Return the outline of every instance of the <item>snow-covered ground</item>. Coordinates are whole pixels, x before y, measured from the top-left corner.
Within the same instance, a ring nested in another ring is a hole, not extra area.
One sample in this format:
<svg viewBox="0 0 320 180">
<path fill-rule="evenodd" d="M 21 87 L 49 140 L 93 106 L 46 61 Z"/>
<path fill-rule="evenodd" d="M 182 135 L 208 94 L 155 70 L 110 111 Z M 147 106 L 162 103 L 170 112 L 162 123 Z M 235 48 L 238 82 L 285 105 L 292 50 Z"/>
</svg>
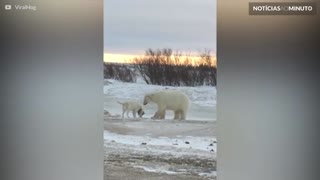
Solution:
<svg viewBox="0 0 320 180">
<path fill-rule="evenodd" d="M 204 156 L 208 154 L 212 156 L 213 153 L 202 153 L 205 152 L 216 152 L 216 139 L 213 137 L 202 137 L 184 136 L 178 135 L 174 138 L 171 137 L 161 136 L 154 138 L 147 135 L 141 136 L 123 135 L 109 132 L 105 130 L 104 135 L 104 139 L 108 142 L 115 142 L 131 146 L 133 147 L 133 150 L 138 149 L 147 145 L 151 147 L 148 150 L 148 151 L 159 154 L 166 153 L 171 153 L 165 150 L 158 147 L 167 147 L 167 149 L 171 149 L 176 148 L 183 150 L 175 153 L 176 156 L 183 155 L 193 155 L 197 154 L 199 156 Z"/>
<path fill-rule="evenodd" d="M 105 169 L 109 172 L 120 168 L 120 172 L 131 168 L 131 173 L 137 171 L 137 177 L 131 179 L 142 178 L 156 180 L 157 175 L 164 176 L 168 179 L 215 179 L 216 175 L 216 154 L 217 150 L 216 129 L 216 88 L 204 86 L 198 87 L 166 87 L 162 86 L 148 85 L 140 81 L 137 83 L 124 83 L 113 80 L 106 80 L 104 88 L 105 100 L 104 107 L 109 113 L 105 114 L 105 130 L 104 134 L 105 146 Z M 151 120 L 150 118 L 158 108 L 154 105 L 149 105 L 145 106 L 145 116 L 141 119 L 125 119 L 123 122 L 120 117 L 122 110 L 121 106 L 116 101 L 135 100 L 142 103 L 144 94 L 165 88 L 182 90 L 190 97 L 191 105 L 186 121 L 180 121 L 172 120 L 174 113 L 167 113 L 166 120 Z M 122 178 L 128 178 L 130 175 L 127 175 L 121 174 Z M 106 178 L 120 178 L 113 174 L 114 176 Z M 145 174 L 150 174 L 146 178 Z"/>
<path fill-rule="evenodd" d="M 159 90 L 170 89 L 176 89 L 186 93 L 191 101 L 191 104 L 187 119 L 198 120 L 216 120 L 216 88 L 210 86 L 188 87 L 173 87 L 169 86 L 147 85 L 142 81 L 138 81 L 138 83 L 126 83 L 108 79 L 109 80 L 105 80 L 104 92 L 105 96 L 105 110 L 109 111 L 111 114 L 115 114 L 119 115 L 122 111 L 121 106 L 116 101 L 121 101 L 134 100 L 140 102 L 142 105 L 143 99 L 145 94 Z M 152 117 L 157 108 L 155 104 L 148 104 L 145 108 L 145 117 Z M 167 119 L 173 118 L 173 111 L 168 111 L 167 115 Z"/>
</svg>

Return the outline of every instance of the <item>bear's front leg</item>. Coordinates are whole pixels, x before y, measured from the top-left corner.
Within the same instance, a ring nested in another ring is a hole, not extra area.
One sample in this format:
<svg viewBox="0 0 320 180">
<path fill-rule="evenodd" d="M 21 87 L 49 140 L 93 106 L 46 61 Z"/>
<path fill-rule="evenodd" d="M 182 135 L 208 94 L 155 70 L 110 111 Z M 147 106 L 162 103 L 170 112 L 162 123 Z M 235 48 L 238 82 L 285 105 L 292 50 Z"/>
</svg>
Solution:
<svg viewBox="0 0 320 180">
<path fill-rule="evenodd" d="M 161 112 L 160 111 L 159 119 L 165 119 L 165 111 Z"/>
<path fill-rule="evenodd" d="M 159 118 L 160 119 L 165 119 L 165 116 L 166 106 L 158 106 L 158 112 L 157 110 Z"/>
<path fill-rule="evenodd" d="M 159 119 L 160 118 L 160 114 L 157 110 L 157 112 L 155 112 L 154 117 L 153 115 L 152 119 Z"/>
<path fill-rule="evenodd" d="M 153 119 L 157 119 L 158 117 L 158 112 L 154 112 L 156 113 L 150 118 Z"/>
<path fill-rule="evenodd" d="M 157 111 L 152 118 L 153 119 L 164 119 L 165 117 L 165 112 L 161 112 Z"/>
</svg>

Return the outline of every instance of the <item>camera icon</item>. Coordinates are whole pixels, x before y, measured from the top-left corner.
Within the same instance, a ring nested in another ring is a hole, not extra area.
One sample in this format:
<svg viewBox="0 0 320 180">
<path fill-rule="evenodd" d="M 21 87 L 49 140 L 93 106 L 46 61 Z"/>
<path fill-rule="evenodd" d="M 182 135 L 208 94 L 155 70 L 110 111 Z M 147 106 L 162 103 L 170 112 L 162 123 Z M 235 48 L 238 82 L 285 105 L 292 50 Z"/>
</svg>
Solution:
<svg viewBox="0 0 320 180">
<path fill-rule="evenodd" d="M 12 6 L 10 5 L 5 5 L 5 10 L 11 10 L 12 8 Z"/>
</svg>

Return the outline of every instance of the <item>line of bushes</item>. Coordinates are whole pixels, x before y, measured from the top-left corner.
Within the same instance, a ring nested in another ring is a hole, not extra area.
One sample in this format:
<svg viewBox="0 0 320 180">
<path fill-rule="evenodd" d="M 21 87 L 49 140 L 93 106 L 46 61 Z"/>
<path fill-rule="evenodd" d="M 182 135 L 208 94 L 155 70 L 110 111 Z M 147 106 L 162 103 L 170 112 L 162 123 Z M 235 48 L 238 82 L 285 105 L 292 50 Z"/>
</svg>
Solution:
<svg viewBox="0 0 320 180">
<path fill-rule="evenodd" d="M 194 61 L 192 57 L 188 55 L 183 56 L 180 52 L 173 53 L 172 49 L 158 49 L 156 50 L 148 49 L 144 56 L 132 59 L 128 64 L 105 63 L 105 78 L 110 78 L 118 80 L 125 82 L 136 82 L 138 76 L 141 76 L 147 84 L 161 85 L 170 86 L 202 86 L 200 85 L 216 86 L 217 82 L 216 79 L 217 69 L 215 65 L 215 61 L 214 57 L 210 53 L 210 51 L 205 51 L 204 53 L 200 53 L 199 60 Z"/>
</svg>

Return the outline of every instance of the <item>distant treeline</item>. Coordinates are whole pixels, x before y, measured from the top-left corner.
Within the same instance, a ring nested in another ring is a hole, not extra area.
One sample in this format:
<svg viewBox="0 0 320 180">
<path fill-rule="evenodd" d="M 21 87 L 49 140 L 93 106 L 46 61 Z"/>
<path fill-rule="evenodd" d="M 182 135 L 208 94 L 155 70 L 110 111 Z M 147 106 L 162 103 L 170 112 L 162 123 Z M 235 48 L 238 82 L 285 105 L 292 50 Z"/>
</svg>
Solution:
<svg viewBox="0 0 320 180">
<path fill-rule="evenodd" d="M 210 51 L 205 51 L 204 53 L 200 53 L 199 57 L 195 63 L 192 58 L 193 57 L 187 55 L 183 55 L 180 53 L 173 53 L 171 49 L 160 49 L 156 50 L 148 49 L 144 56 L 133 59 L 129 63 L 125 64 L 111 63 L 105 63 L 104 72 L 104 77 L 110 79 L 114 79 L 119 80 L 125 82 L 135 82 L 139 76 L 143 78 L 146 83 L 149 84 L 171 86 L 202 86 L 200 85 L 216 86 L 217 83 L 216 80 L 217 69 L 215 65 L 215 61 L 214 57 L 210 53 Z"/>
</svg>

